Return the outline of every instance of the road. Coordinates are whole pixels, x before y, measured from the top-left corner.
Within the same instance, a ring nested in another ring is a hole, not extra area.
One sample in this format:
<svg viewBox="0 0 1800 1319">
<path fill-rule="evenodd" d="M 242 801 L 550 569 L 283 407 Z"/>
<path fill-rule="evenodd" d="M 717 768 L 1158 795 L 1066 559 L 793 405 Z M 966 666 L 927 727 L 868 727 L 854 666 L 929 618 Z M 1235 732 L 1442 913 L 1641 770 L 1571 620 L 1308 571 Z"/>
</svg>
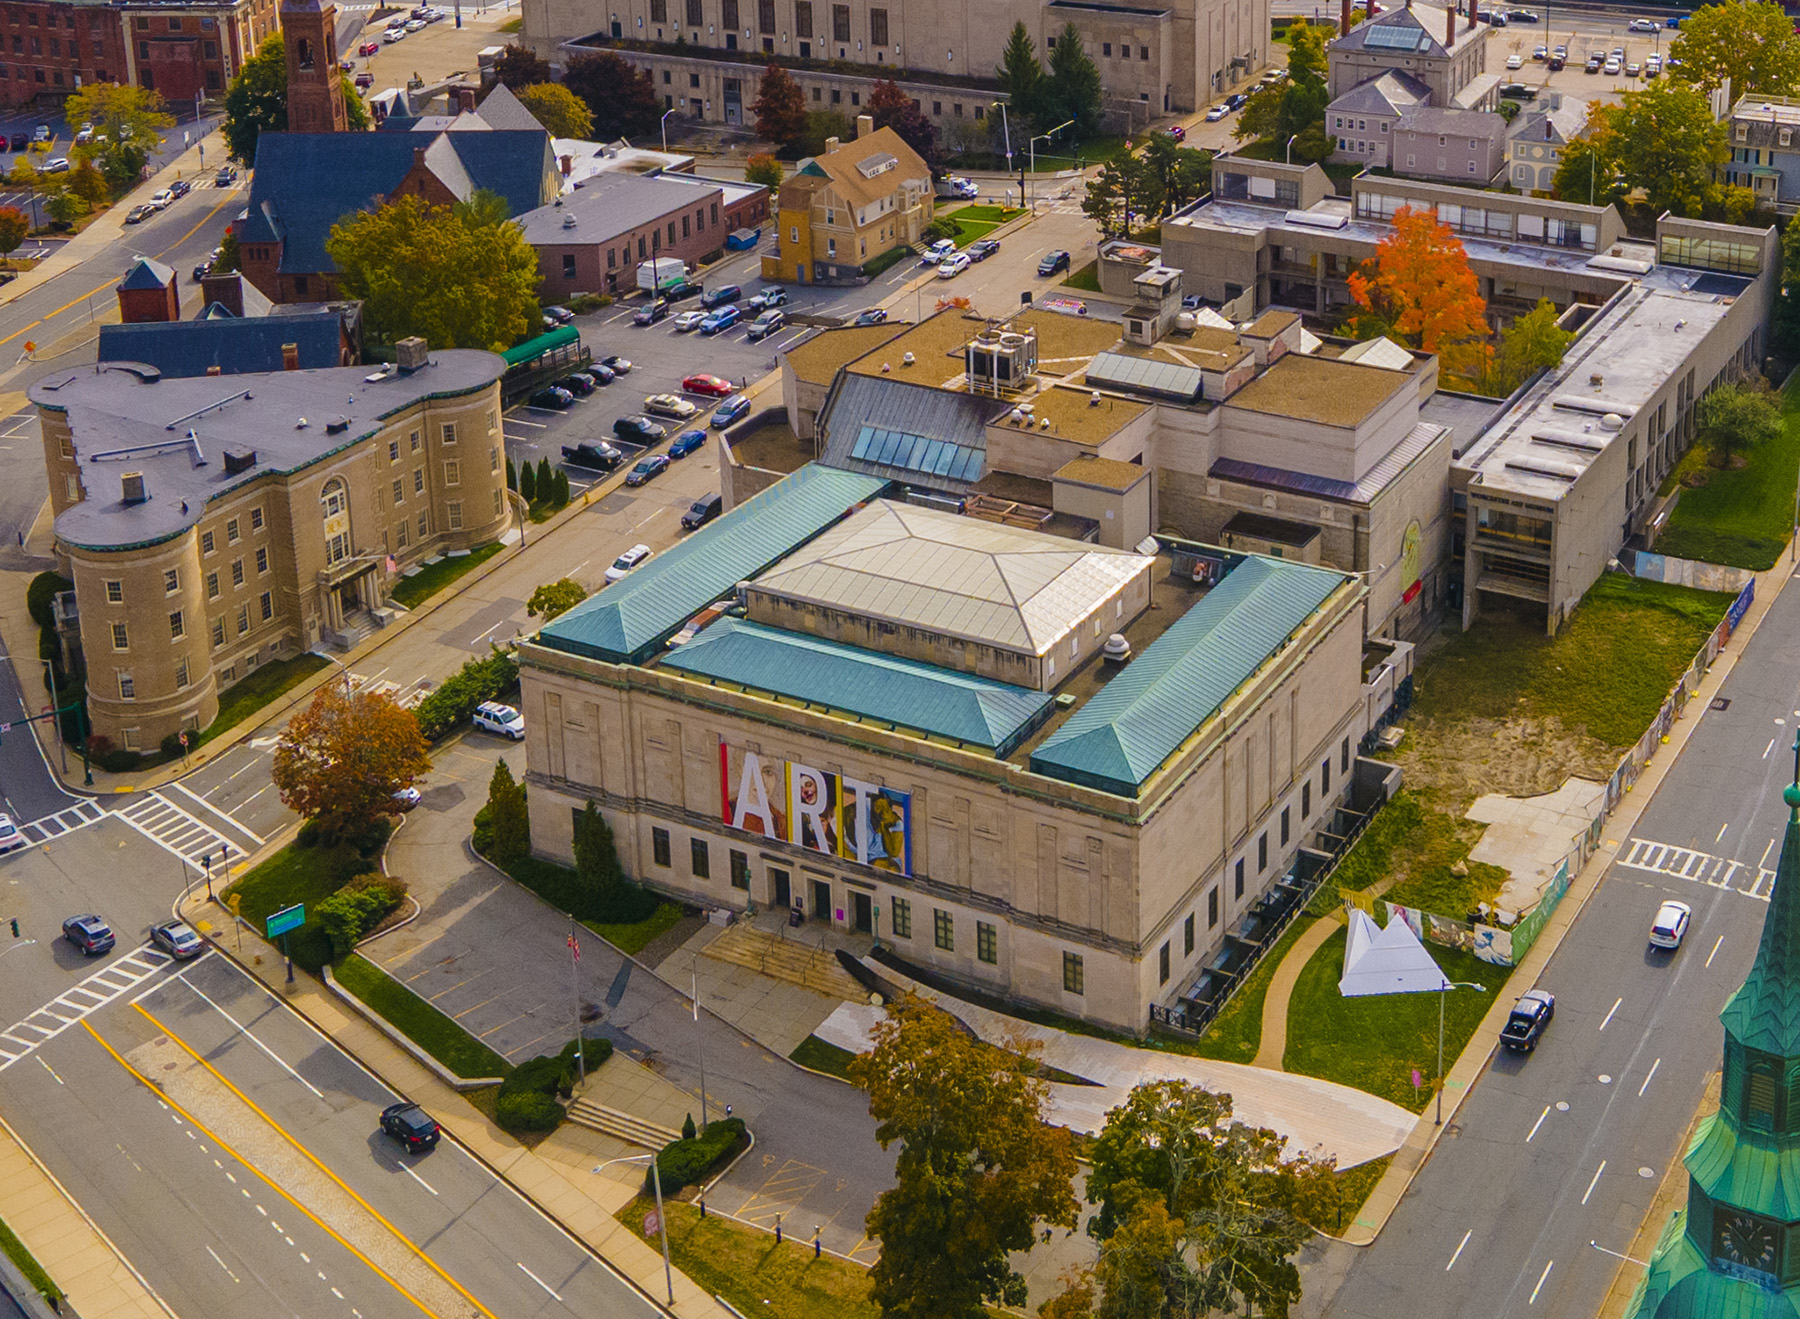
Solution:
<svg viewBox="0 0 1800 1319">
<path fill-rule="evenodd" d="M 1496 1057 L 1375 1244 L 1362 1252 L 1334 1246 L 1314 1271 L 1324 1282 L 1346 1267 L 1341 1288 L 1312 1298 L 1307 1311 L 1341 1319 L 1428 1313 L 1441 1317 L 1593 1316 L 1609 1285 L 1628 1246 L 1722 1056 L 1722 1031 L 1714 1015 L 1752 963 L 1786 814 L 1779 795 L 1795 768 L 1789 748 L 1800 717 L 1800 591 L 1787 590 L 1773 604 L 1718 694 L 1729 705 L 1688 716 L 1701 721 L 1538 983 L 1556 995 L 1557 1016 L 1534 1055 Z M 1695 914 L 1685 947 L 1672 955 L 1648 949 L 1645 932 L 1664 897 L 1689 902 Z"/>
</svg>

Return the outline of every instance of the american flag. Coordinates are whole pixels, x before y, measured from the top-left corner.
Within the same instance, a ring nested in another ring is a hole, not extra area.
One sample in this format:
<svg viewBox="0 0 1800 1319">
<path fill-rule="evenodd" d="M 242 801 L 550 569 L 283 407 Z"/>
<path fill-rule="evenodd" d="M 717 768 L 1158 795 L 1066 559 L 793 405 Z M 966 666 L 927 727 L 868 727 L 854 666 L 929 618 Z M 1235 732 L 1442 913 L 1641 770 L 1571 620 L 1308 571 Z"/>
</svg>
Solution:
<svg viewBox="0 0 1800 1319">
<path fill-rule="evenodd" d="M 391 575 L 397 572 L 397 562 L 394 556 L 390 554 L 386 556 L 385 565 L 386 572 Z"/>
<path fill-rule="evenodd" d="M 576 962 L 579 962 L 580 956 L 580 945 L 573 933 L 567 937 L 567 945 L 572 952 L 573 957 Z"/>
</svg>

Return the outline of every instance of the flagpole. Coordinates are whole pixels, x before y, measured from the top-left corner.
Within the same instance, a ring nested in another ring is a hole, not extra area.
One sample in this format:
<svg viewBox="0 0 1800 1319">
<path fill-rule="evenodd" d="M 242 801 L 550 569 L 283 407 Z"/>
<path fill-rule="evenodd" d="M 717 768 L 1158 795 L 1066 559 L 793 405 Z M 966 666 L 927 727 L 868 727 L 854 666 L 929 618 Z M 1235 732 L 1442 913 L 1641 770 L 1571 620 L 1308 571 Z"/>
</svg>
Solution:
<svg viewBox="0 0 1800 1319">
<path fill-rule="evenodd" d="M 580 947 L 574 931 L 574 923 L 571 915 L 570 922 L 570 930 L 567 941 L 572 954 L 571 966 L 575 1024 L 575 1036 L 578 1064 L 578 1084 L 585 1085 L 585 1050 L 582 1038 L 581 1008 L 579 986 L 579 969 Z"/>
</svg>

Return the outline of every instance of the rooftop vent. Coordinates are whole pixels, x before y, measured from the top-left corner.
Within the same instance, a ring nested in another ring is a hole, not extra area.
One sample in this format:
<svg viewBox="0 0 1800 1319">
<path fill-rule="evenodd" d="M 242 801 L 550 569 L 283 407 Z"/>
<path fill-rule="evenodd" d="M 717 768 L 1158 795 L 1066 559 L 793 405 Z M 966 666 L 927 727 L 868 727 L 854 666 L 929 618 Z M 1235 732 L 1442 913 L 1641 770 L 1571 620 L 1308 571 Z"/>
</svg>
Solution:
<svg viewBox="0 0 1800 1319">
<path fill-rule="evenodd" d="M 1617 432 L 1623 428 L 1626 419 L 1618 413 L 1609 411 L 1602 416 L 1601 421 L 1602 428 L 1609 431 Z"/>
<path fill-rule="evenodd" d="M 227 475 L 235 475 L 248 470 L 255 466 L 257 459 L 256 450 L 242 446 L 228 446 L 223 453 L 224 469 Z"/>
<path fill-rule="evenodd" d="M 409 373 L 427 365 L 427 344 L 424 338 L 417 336 L 411 336 L 400 340 L 395 345 L 397 366 L 402 373 Z"/>
<path fill-rule="evenodd" d="M 914 354 L 910 351 L 903 353 L 902 362 L 902 366 L 910 366 L 914 364 L 915 360 Z"/>
<path fill-rule="evenodd" d="M 564 216 L 561 227 L 566 230 L 577 228 L 577 219 L 572 213 Z"/>
<path fill-rule="evenodd" d="M 127 505 L 135 505 L 147 502 L 148 496 L 144 477 L 141 472 L 127 472 L 121 476 L 121 502 Z"/>
<path fill-rule="evenodd" d="M 349 425 L 349 419 L 340 415 L 326 424 L 327 433 L 334 435 L 346 432 Z"/>
<path fill-rule="evenodd" d="M 1106 662 L 1117 664 L 1123 664 L 1131 658 L 1132 648 L 1127 638 L 1122 633 L 1112 633 L 1102 647 L 1102 653 Z"/>
</svg>

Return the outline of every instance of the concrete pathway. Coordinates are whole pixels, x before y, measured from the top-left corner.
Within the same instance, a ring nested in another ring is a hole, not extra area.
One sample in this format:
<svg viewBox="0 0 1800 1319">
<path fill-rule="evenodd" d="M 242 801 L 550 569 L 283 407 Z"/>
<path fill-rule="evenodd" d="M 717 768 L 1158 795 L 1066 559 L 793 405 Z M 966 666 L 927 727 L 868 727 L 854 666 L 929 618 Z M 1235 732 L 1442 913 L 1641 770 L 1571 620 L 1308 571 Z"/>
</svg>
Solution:
<svg viewBox="0 0 1800 1319">
<path fill-rule="evenodd" d="M 1349 1167 L 1395 1152 L 1415 1125 L 1415 1115 L 1397 1105 L 1334 1082 L 1131 1046 L 1029 1023 L 939 993 L 879 964 L 870 969 L 957 1016 L 981 1038 L 1000 1045 L 1022 1039 L 1039 1043 L 1043 1062 L 1091 1081 L 1094 1085 L 1052 1084 L 1051 1119 L 1076 1131 L 1095 1133 L 1103 1126 L 1106 1112 L 1124 1102 L 1131 1087 L 1148 1080 L 1178 1079 L 1232 1095 L 1234 1116 L 1253 1125 L 1269 1127 L 1287 1137 L 1289 1152 L 1336 1156 L 1340 1167 Z M 860 1053 L 871 1047 L 871 1032 L 885 1010 L 868 1004 L 845 1004 L 815 1032 L 830 1043 Z"/>
<path fill-rule="evenodd" d="M 786 1057 L 820 1025 L 843 1000 L 709 954 L 708 949 L 726 933 L 727 927 L 707 924 L 654 968 L 657 976 L 690 998 L 697 993 L 701 1005 L 773 1052 Z"/>
<path fill-rule="evenodd" d="M 1283 1071 L 1289 1007 L 1292 992 L 1302 970 L 1313 955 L 1346 921 L 1341 912 L 1336 912 L 1315 921 L 1292 945 L 1278 965 L 1265 995 L 1258 1052 L 1249 1065 L 1279 1072 Z"/>
<path fill-rule="evenodd" d="M 1465 818 L 1488 826 L 1469 854 L 1469 860 L 1498 865 L 1510 874 L 1497 896 L 1497 905 L 1503 910 L 1524 911 L 1535 905 L 1569 853 L 1571 840 L 1583 834 L 1595 818 L 1604 811 L 1607 785 L 1571 776 L 1556 791 L 1522 799 L 1491 793 L 1476 800 L 1465 813 Z"/>
</svg>

